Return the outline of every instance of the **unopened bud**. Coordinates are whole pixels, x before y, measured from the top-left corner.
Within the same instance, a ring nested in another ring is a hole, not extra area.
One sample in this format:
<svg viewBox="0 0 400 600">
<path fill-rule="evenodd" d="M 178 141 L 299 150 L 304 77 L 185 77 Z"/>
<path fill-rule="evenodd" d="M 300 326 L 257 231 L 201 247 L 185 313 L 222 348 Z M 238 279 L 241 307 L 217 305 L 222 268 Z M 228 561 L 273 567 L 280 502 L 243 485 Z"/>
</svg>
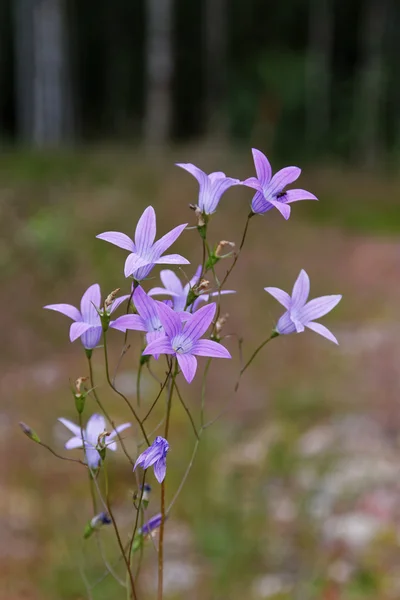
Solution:
<svg viewBox="0 0 400 600">
<path fill-rule="evenodd" d="M 84 382 L 88 380 L 88 377 L 79 377 L 75 382 L 76 395 L 81 394 L 82 394 L 82 386 Z"/>
<path fill-rule="evenodd" d="M 203 278 L 204 279 L 201 279 L 197 286 L 196 285 L 194 290 L 197 295 L 201 294 L 209 290 L 210 282 L 207 280 Z"/>
<path fill-rule="evenodd" d="M 221 258 L 230 255 L 233 251 L 235 247 L 235 243 L 225 240 L 221 240 L 218 244 L 216 249 L 215 251 L 215 255 L 217 258 Z"/>
<path fill-rule="evenodd" d="M 78 414 L 82 414 L 84 409 L 87 392 L 83 387 L 83 383 L 89 378 L 85 377 L 79 377 L 75 382 L 75 389 L 74 396 L 75 400 L 75 404 Z"/>
<path fill-rule="evenodd" d="M 105 300 L 104 304 L 104 308 L 107 309 L 112 305 L 116 297 L 120 290 L 120 288 L 117 288 L 117 289 L 113 291 L 109 294 Z"/>
<path fill-rule="evenodd" d="M 112 522 L 107 512 L 102 512 L 94 517 L 86 524 L 83 536 L 86 539 L 90 537 L 93 533 L 95 531 L 101 528 L 102 526 L 110 524 Z"/>
<path fill-rule="evenodd" d="M 216 333 L 218 334 L 221 332 L 229 317 L 229 315 L 227 312 L 226 314 L 219 317 L 216 322 L 215 329 Z"/>
<path fill-rule="evenodd" d="M 37 443 L 40 443 L 41 441 L 39 437 L 35 431 L 26 424 L 24 422 L 20 422 L 19 425 L 22 431 L 28 438 Z"/>
</svg>

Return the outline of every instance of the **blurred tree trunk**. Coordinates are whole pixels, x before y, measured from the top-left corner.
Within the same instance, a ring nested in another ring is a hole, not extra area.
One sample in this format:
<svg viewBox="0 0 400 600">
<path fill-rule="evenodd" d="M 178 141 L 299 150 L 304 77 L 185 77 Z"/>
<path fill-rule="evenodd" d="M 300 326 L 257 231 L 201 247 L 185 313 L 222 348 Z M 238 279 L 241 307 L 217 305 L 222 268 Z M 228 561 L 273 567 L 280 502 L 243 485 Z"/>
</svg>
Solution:
<svg viewBox="0 0 400 600">
<path fill-rule="evenodd" d="M 172 0 L 146 0 L 146 27 L 147 31 L 146 50 L 146 90 L 145 141 L 150 146 L 166 144 L 171 130 L 172 103 L 171 94 L 171 83 L 173 66 L 172 49 L 172 11 L 173 5 Z"/>
<path fill-rule="evenodd" d="M 385 78 L 385 35 L 388 19 L 390 0 L 366 0 L 360 31 L 359 45 L 360 65 L 358 79 L 358 86 L 355 92 L 354 102 L 355 146 L 356 154 L 354 158 L 366 166 L 372 166 L 376 163 L 381 150 L 382 112 L 384 98 Z"/>
<path fill-rule="evenodd" d="M 206 125 L 207 134 L 213 137 L 218 136 L 223 136 L 226 134 L 227 120 L 224 114 L 224 103 L 226 95 L 227 79 L 228 10 L 228 4 L 227 0 L 205 0 L 205 29 L 204 33 L 205 53 L 205 72 L 206 78 L 205 103 Z"/>
<path fill-rule="evenodd" d="M 24 141 L 39 147 L 60 145 L 66 139 L 67 134 L 71 135 L 72 123 L 71 99 L 69 86 L 65 23 L 64 0 L 15 0 L 15 45 L 16 61 L 17 121 L 20 138 Z"/>
<path fill-rule="evenodd" d="M 309 0 L 309 28 L 306 91 L 306 143 L 312 150 L 320 150 L 323 144 L 326 145 L 330 127 L 331 111 L 331 81 L 333 34 L 333 9 L 331 0 Z"/>
</svg>

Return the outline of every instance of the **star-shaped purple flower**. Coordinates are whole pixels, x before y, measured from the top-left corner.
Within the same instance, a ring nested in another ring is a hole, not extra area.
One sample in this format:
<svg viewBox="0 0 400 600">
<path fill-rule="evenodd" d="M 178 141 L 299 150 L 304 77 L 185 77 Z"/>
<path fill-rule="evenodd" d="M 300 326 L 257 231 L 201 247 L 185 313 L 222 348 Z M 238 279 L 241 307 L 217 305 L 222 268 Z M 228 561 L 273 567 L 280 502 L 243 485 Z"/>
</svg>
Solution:
<svg viewBox="0 0 400 600">
<path fill-rule="evenodd" d="M 138 282 L 148 276 L 155 264 L 189 264 L 188 260 L 178 254 L 173 254 L 162 256 L 165 251 L 173 244 L 187 226 L 187 224 L 179 225 L 155 242 L 156 230 L 156 216 L 153 207 L 149 206 L 145 210 L 139 220 L 135 232 L 135 242 L 125 234 L 118 232 L 110 231 L 97 235 L 96 237 L 111 243 L 121 248 L 130 252 L 126 260 L 124 271 L 126 277 L 133 276 Z"/>
<path fill-rule="evenodd" d="M 285 219 L 289 218 L 291 210 L 289 204 L 301 200 L 318 200 L 315 195 L 305 190 L 299 189 L 284 191 L 285 187 L 297 180 L 301 173 L 301 169 L 293 166 L 284 168 L 280 170 L 273 176 L 271 166 L 266 156 L 260 151 L 256 149 L 252 149 L 253 156 L 257 177 L 251 177 L 242 182 L 242 184 L 257 190 L 252 200 L 251 208 L 253 213 L 258 214 L 263 214 L 268 211 L 273 207 L 277 208 Z"/>
<path fill-rule="evenodd" d="M 92 284 L 83 295 L 81 300 L 80 311 L 75 307 L 69 304 L 55 304 L 47 305 L 43 308 L 59 312 L 70 318 L 74 321 L 70 328 L 70 341 L 73 342 L 80 336 L 83 346 L 87 349 L 93 349 L 98 345 L 102 334 L 102 328 L 101 319 L 99 313 L 104 313 L 104 308 L 101 307 L 101 292 L 99 284 Z M 109 316 L 119 307 L 121 303 L 128 299 L 130 295 L 125 295 L 115 299 L 111 305 L 107 308 L 106 313 Z M 110 321 L 109 327 L 114 327 L 115 321 Z"/>
<path fill-rule="evenodd" d="M 153 443 L 144 452 L 140 454 L 134 466 L 134 471 L 139 465 L 145 470 L 153 465 L 154 470 L 154 474 L 158 482 L 160 483 L 164 480 L 166 473 L 166 456 L 169 450 L 169 444 L 167 440 L 160 436 L 157 436 Z"/>
<path fill-rule="evenodd" d="M 201 308 L 195 313 L 190 320 L 183 324 L 178 314 L 164 304 L 160 303 L 158 309 L 159 316 L 166 335 L 155 340 L 148 345 L 144 351 L 144 355 L 150 355 L 168 354 L 176 356 L 180 367 L 185 378 L 189 383 L 193 380 L 197 369 L 197 361 L 196 356 L 201 356 L 223 358 L 231 358 L 230 354 L 224 346 L 212 340 L 200 339 L 209 327 L 214 317 L 216 309 L 216 304 L 212 303 Z"/>
<path fill-rule="evenodd" d="M 342 297 L 341 295 L 331 295 L 319 297 L 307 302 L 310 290 L 310 282 L 308 274 L 302 269 L 294 285 L 291 296 L 286 292 L 278 288 L 272 287 L 263 288 L 286 308 L 286 312 L 280 317 L 275 330 L 280 334 L 301 333 L 307 327 L 338 345 L 338 341 L 329 329 L 319 323 L 315 323 L 314 320 L 320 318 L 328 313 L 338 304 Z"/>
<path fill-rule="evenodd" d="M 240 180 L 228 177 L 222 172 L 213 172 L 208 175 L 196 166 L 190 163 L 177 163 L 176 166 L 183 168 L 194 176 L 198 180 L 200 188 L 199 191 L 198 206 L 202 213 L 208 215 L 214 213 L 224 192 L 232 186 L 240 184 Z"/>
<path fill-rule="evenodd" d="M 75 435 L 67 441 L 65 445 L 65 449 L 71 449 L 80 448 L 84 445 L 85 454 L 88 465 L 92 468 L 97 468 L 101 461 L 101 457 L 98 451 L 99 443 L 99 438 L 107 431 L 106 422 L 103 416 L 98 414 L 93 414 L 88 421 L 85 429 L 81 430 L 79 426 L 65 418 L 57 419 Z M 114 431 L 105 437 L 105 447 L 113 451 L 117 451 L 117 444 L 115 440 L 119 433 L 130 427 L 131 423 L 126 423 L 116 427 Z"/>
<path fill-rule="evenodd" d="M 160 273 L 160 278 L 165 287 L 153 287 L 148 293 L 149 296 L 168 295 L 172 297 L 173 309 L 177 312 L 184 311 L 186 306 L 188 295 L 191 289 L 199 282 L 202 269 L 201 265 L 200 265 L 191 280 L 183 286 L 180 280 L 174 272 L 170 270 L 162 270 Z M 233 290 L 224 290 L 220 292 L 206 293 L 200 294 L 193 303 L 186 308 L 194 312 L 200 303 L 201 302 L 207 302 L 210 297 L 215 297 L 220 295 L 237 293 Z"/>
</svg>

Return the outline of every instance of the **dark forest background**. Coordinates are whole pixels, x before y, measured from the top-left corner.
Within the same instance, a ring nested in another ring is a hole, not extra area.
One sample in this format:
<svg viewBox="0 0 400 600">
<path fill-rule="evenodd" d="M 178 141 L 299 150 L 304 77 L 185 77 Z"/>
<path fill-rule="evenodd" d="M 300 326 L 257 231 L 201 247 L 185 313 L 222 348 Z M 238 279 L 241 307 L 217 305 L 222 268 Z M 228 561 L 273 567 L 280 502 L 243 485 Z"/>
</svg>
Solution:
<svg viewBox="0 0 400 600">
<path fill-rule="evenodd" d="M 395 0 L 290 0 L 279 2 L 258 0 L 0 0 L 0 129 L 2 142 L 20 142 L 40 147 L 74 142 L 108 140 L 144 140 L 150 144 L 188 140 L 208 135 L 246 142 L 259 140 L 281 156 L 335 157 L 371 165 L 398 154 L 400 147 L 400 89 L 398 59 L 399 54 L 400 3 Z"/>
</svg>

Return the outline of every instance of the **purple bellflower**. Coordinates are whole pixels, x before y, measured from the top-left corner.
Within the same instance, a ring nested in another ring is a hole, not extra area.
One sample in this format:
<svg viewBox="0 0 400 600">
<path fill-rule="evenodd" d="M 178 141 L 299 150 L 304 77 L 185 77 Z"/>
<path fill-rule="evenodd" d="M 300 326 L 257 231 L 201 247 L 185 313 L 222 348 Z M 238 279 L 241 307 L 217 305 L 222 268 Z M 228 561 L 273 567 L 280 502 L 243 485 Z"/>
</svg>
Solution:
<svg viewBox="0 0 400 600">
<path fill-rule="evenodd" d="M 161 270 L 160 277 L 164 287 L 154 287 L 148 292 L 149 296 L 164 295 L 168 295 L 172 297 L 173 309 L 177 312 L 184 311 L 186 306 L 189 293 L 192 288 L 199 282 L 202 269 L 201 265 L 200 265 L 191 280 L 184 287 L 180 280 L 174 272 L 170 270 Z M 198 306 L 200 302 L 207 302 L 210 297 L 214 297 L 220 295 L 237 293 L 233 290 L 222 290 L 224 291 L 204 294 L 200 294 L 192 304 L 186 308 L 194 312 Z"/>
<path fill-rule="evenodd" d="M 43 308 L 59 312 L 74 320 L 70 328 L 70 341 L 73 342 L 80 336 L 83 345 L 86 349 L 90 350 L 94 348 L 99 344 L 102 334 L 102 327 L 101 318 L 99 312 L 104 314 L 104 308 L 100 308 L 101 300 L 101 292 L 99 284 L 92 284 L 83 295 L 81 300 L 80 311 L 75 307 L 69 304 L 55 304 L 47 305 Z M 128 299 L 130 295 L 125 295 L 115 299 L 112 303 L 106 310 L 106 315 L 109 316 L 119 307 L 121 303 Z M 115 321 L 109 321 L 109 327 L 114 327 Z"/>
<path fill-rule="evenodd" d="M 230 354 L 226 348 L 217 342 L 200 338 L 208 329 L 214 317 L 216 309 L 216 304 L 212 303 L 201 308 L 195 313 L 190 320 L 183 324 L 178 314 L 161 302 L 158 309 L 159 315 L 166 335 L 155 340 L 148 345 L 144 351 L 143 355 L 150 355 L 168 354 L 176 356 L 180 367 L 185 378 L 189 383 L 193 380 L 197 369 L 197 356 L 225 358 L 231 358 Z"/>
<path fill-rule="evenodd" d="M 310 289 L 310 282 L 308 274 L 302 269 L 294 285 L 291 296 L 286 292 L 278 288 L 272 287 L 263 288 L 286 308 L 286 312 L 279 319 L 275 330 L 280 334 L 301 333 L 307 327 L 338 345 L 338 341 L 329 329 L 319 323 L 315 323 L 314 320 L 320 318 L 328 313 L 338 304 L 342 297 L 341 295 L 329 295 L 316 298 L 307 302 Z"/>
<path fill-rule="evenodd" d="M 162 517 L 161 513 L 158 513 L 147 521 L 139 530 L 140 535 L 148 535 L 152 533 L 161 526 Z"/>
<path fill-rule="evenodd" d="M 72 422 L 64 418 L 57 419 L 75 435 L 67 441 L 65 445 L 66 449 L 84 448 L 86 459 L 90 468 L 97 468 L 101 461 L 101 457 L 98 450 L 102 447 L 115 451 L 117 450 L 117 444 L 115 440 L 119 433 L 130 427 L 131 423 L 127 423 L 117 426 L 111 434 L 103 436 L 106 432 L 106 422 L 103 416 L 98 414 L 93 414 L 88 421 L 85 429 L 81 430 L 79 426 Z"/>
<path fill-rule="evenodd" d="M 139 465 L 145 470 L 152 466 L 154 470 L 154 474 L 158 482 L 160 483 L 164 480 L 166 473 L 166 456 L 169 450 L 169 444 L 167 440 L 160 436 L 157 436 L 153 443 L 144 452 L 140 454 L 134 466 L 134 471 Z"/>
<path fill-rule="evenodd" d="M 155 264 L 189 264 L 188 260 L 178 254 L 173 254 L 162 256 L 165 251 L 173 244 L 187 226 L 187 224 L 179 225 L 155 242 L 156 232 L 156 215 L 152 206 L 148 206 L 145 210 L 139 220 L 135 232 L 135 242 L 125 234 L 118 232 L 111 231 L 100 234 L 95 237 L 104 240 L 130 252 L 126 260 L 124 271 L 126 277 L 133 276 L 135 280 L 139 281 L 147 277 Z"/>
<path fill-rule="evenodd" d="M 194 176 L 199 183 L 199 190 L 198 207 L 203 214 L 210 215 L 216 211 L 218 205 L 222 195 L 228 188 L 241 183 L 240 180 L 228 177 L 222 172 L 215 172 L 208 175 L 191 163 L 177 163 L 176 166 L 183 168 Z"/>
<path fill-rule="evenodd" d="M 285 192 L 284 188 L 298 179 L 301 173 L 301 169 L 293 166 L 284 168 L 280 170 L 273 176 L 271 166 L 266 156 L 260 151 L 256 149 L 252 149 L 253 156 L 257 177 L 251 177 L 242 182 L 242 184 L 257 190 L 252 200 L 251 208 L 253 213 L 258 214 L 263 214 L 274 207 L 280 212 L 285 219 L 289 218 L 291 210 L 289 204 L 301 200 L 318 200 L 315 195 L 307 191 L 300 189 L 289 190 Z"/>
</svg>

